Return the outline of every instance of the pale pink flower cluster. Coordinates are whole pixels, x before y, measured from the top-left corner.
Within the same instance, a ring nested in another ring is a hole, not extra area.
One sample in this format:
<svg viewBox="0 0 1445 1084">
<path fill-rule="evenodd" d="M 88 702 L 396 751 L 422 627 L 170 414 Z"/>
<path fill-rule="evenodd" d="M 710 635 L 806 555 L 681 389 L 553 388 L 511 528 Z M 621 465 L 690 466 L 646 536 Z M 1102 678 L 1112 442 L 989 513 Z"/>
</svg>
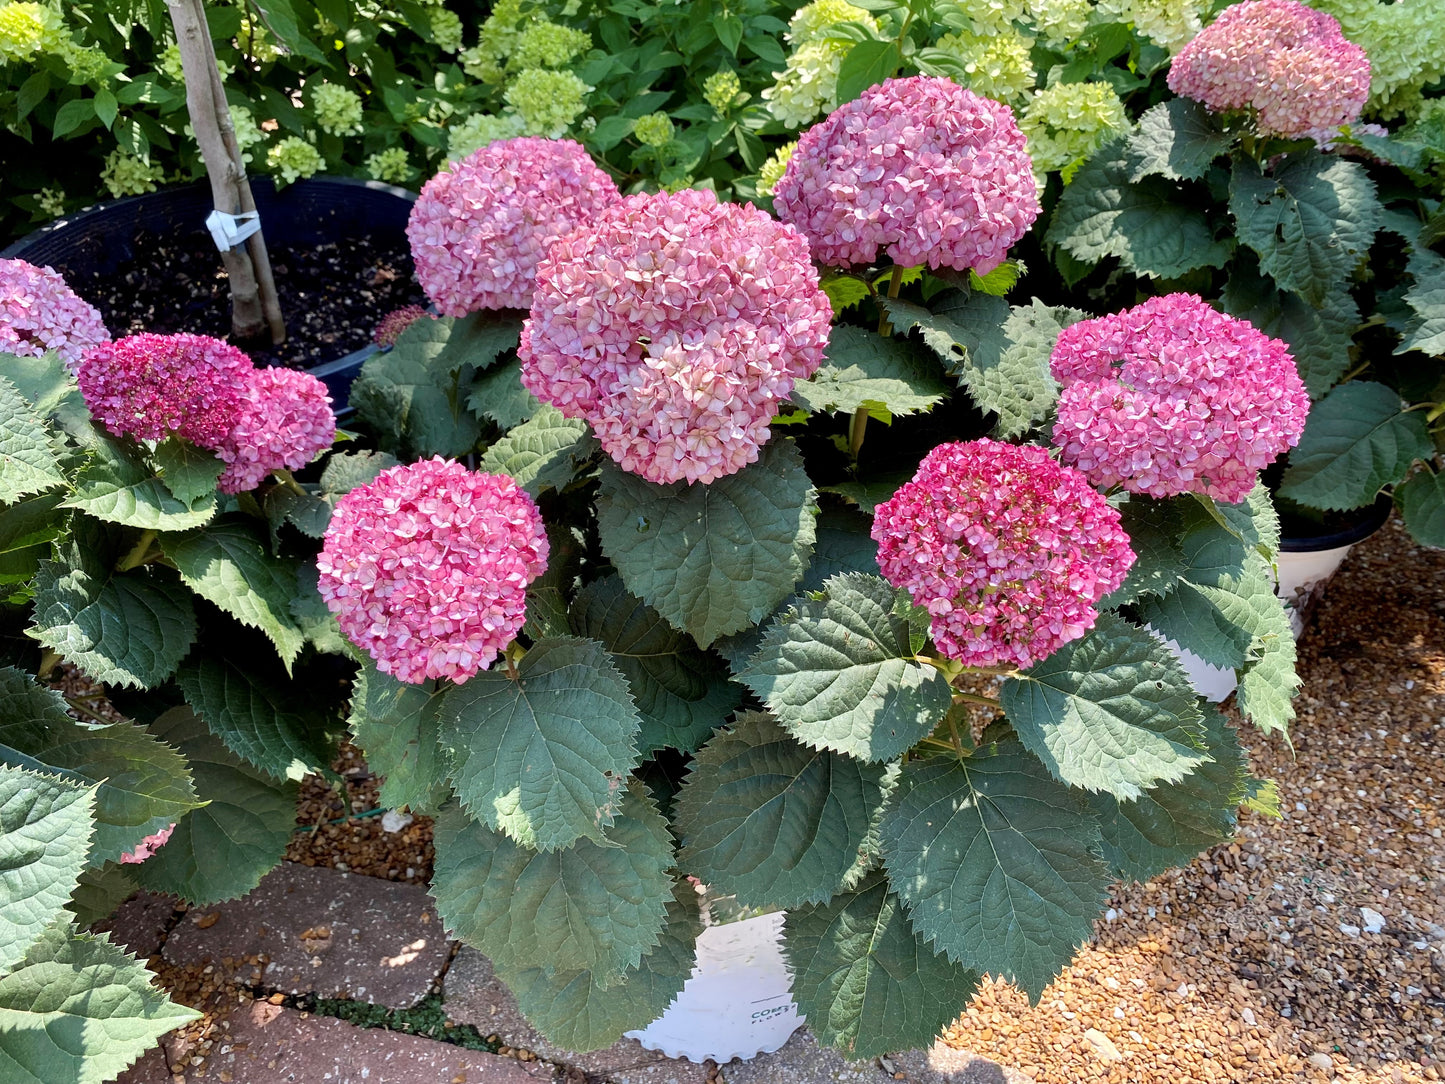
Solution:
<svg viewBox="0 0 1445 1084">
<path fill-rule="evenodd" d="M 877 508 L 872 537 L 879 543 L 878 562 L 884 577 L 932 614 L 932 638 L 943 655 L 970 666 L 1031 665 L 1093 628 L 1097 615 L 1094 604 L 1121 584 L 1135 559 L 1117 513 L 1078 471 L 1056 463 L 1044 447 L 983 440 L 939 445 L 924 458 L 913 479 Z"/>
<path fill-rule="evenodd" d="M 428 315 L 425 309 L 417 305 L 409 305 L 391 311 L 379 321 L 373 333 L 373 342 L 380 347 L 389 347 L 394 345 L 401 334 L 416 321 Z"/>
<path fill-rule="evenodd" d="M 39 267 L 22 260 L 0 258 L 0 352 L 23 356 L 41 356 L 53 349 L 72 370 L 85 349 L 111 339 L 99 312 L 70 289 L 60 274 L 48 267 Z"/>
<path fill-rule="evenodd" d="M 833 267 L 874 264 L 882 248 L 893 263 L 905 267 L 921 264 L 987 273 L 999 265 L 1041 212 L 1027 144 L 1008 106 L 977 95 L 946 78 L 916 77 L 889 80 L 843 106 L 803 134 L 773 195 L 777 216 L 804 232 L 816 260 Z"/>
<path fill-rule="evenodd" d="M 120 856 L 119 862 L 123 864 L 140 864 L 155 854 L 170 838 L 177 824 L 173 823 L 160 831 L 144 838 L 133 850 Z"/>
<path fill-rule="evenodd" d="M 1136 308 L 1071 325 L 1060 334 L 1051 357 L 1051 369 L 1061 388 L 1053 437 L 1064 462 L 1081 470 L 1095 484 L 1159 498 L 1194 491 L 1229 503 L 1243 500 L 1255 486 L 1257 471 L 1299 440 L 1309 407 L 1308 396 L 1286 344 L 1264 335 L 1247 322 L 1217 312 L 1194 295 L 1180 293 L 1152 298 Z"/>
<path fill-rule="evenodd" d="M 1218 112 L 1252 110 L 1259 134 L 1298 138 L 1356 121 L 1369 96 L 1371 67 L 1365 51 L 1345 38 L 1336 19 L 1295 0 L 1247 0 L 1229 7 L 1173 58 L 1167 80 L 1169 88 Z"/>
<path fill-rule="evenodd" d="M 238 403 L 232 427 L 216 452 L 226 465 L 217 486 L 224 493 L 236 493 L 254 489 L 275 469 L 300 469 L 333 443 L 336 433 L 335 418 L 325 384 L 313 375 L 292 370 L 272 368 L 254 370 Z"/>
<path fill-rule="evenodd" d="M 555 239 L 592 220 L 601 211 L 621 198 L 615 183 L 592 160 L 583 147 L 573 141 L 525 137 L 493 142 L 428 180 L 411 213 L 407 229 L 419 282 L 442 314 L 458 318 L 480 309 L 527 308 L 531 302 L 536 265 Z"/>
<path fill-rule="evenodd" d="M 521 337 L 522 382 L 533 394 L 570 416 L 587 419 L 605 450 L 623 468 L 662 485 L 680 480 L 708 483 L 755 462 L 779 403 L 820 366 L 833 315 L 801 235 L 752 206 L 718 202 L 712 191 L 690 190 L 632 196 L 606 211 L 591 225 L 557 242 L 539 266 L 535 298 Z"/>
<path fill-rule="evenodd" d="M 546 569 L 549 548 L 541 517 L 533 500 L 506 475 L 473 472 L 457 462 L 437 457 L 385 470 L 370 483 L 349 492 L 338 501 L 318 560 L 320 593 L 348 638 L 371 655 L 380 670 L 410 684 L 443 677 L 459 683 L 488 668 L 524 625 L 526 586 Z"/>
</svg>

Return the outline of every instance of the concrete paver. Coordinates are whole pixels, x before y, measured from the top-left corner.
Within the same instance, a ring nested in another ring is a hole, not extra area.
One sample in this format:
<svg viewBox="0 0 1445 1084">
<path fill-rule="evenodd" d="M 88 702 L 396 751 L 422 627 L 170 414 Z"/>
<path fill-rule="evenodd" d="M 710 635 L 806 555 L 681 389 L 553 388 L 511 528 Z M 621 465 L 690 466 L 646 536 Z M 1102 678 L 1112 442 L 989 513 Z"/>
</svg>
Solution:
<svg viewBox="0 0 1445 1084">
<path fill-rule="evenodd" d="M 168 896 L 142 891 L 119 906 L 113 914 L 91 927 L 96 932 L 110 932 L 110 942 L 124 946 L 126 950 L 144 961 L 159 951 L 174 918 L 175 900 Z"/>
</svg>

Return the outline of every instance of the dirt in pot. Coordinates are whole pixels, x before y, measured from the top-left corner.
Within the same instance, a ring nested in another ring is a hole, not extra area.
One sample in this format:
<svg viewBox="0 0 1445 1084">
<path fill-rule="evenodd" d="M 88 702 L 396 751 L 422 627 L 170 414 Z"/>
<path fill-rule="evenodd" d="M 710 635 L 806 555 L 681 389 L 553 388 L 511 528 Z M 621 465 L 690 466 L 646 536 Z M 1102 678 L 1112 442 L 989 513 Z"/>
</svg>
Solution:
<svg viewBox="0 0 1445 1084">
<path fill-rule="evenodd" d="M 405 239 L 358 238 L 292 248 L 283 242 L 268 242 L 281 308 L 287 324 L 288 340 L 276 349 L 242 344 L 257 365 L 307 368 L 341 357 L 368 344 L 378 320 L 394 309 L 428 302 L 415 278 L 413 262 Z M 186 239 L 143 232 L 136 237 L 134 255 L 109 272 L 56 265 L 74 291 L 98 308 L 114 337 L 144 332 L 163 333 L 189 332 L 230 338 L 230 301 L 227 277 L 208 234 Z"/>
</svg>

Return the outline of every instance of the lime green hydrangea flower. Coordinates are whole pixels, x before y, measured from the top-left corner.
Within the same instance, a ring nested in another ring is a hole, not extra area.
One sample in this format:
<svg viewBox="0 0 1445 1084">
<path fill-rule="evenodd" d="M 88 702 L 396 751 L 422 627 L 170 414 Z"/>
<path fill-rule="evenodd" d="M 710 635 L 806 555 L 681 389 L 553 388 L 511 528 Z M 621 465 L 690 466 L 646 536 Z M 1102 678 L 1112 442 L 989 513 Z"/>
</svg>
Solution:
<svg viewBox="0 0 1445 1084">
<path fill-rule="evenodd" d="M 243 151 L 264 141 L 266 136 L 255 120 L 253 114 L 246 106 L 229 106 L 229 112 L 237 144 Z"/>
<path fill-rule="evenodd" d="M 572 122 L 586 110 L 585 95 L 593 89 L 571 72 L 529 68 L 520 72 L 504 93 L 504 101 L 521 116 L 527 133 L 552 138 L 560 137 Z"/>
<path fill-rule="evenodd" d="M 318 125 L 322 131 L 339 136 L 357 135 L 362 131 L 363 105 L 360 95 L 346 87 L 329 83 L 323 83 L 313 89 L 308 88 L 307 96 Z"/>
<path fill-rule="evenodd" d="M 543 19 L 531 23 L 522 30 L 509 60 L 509 65 L 515 69 L 538 67 L 556 68 L 566 64 L 592 46 L 592 37 L 588 33 Z"/>
<path fill-rule="evenodd" d="M 786 37 L 790 44 L 797 46 L 808 42 L 823 40 L 836 25 L 846 22 L 858 22 L 871 27 L 878 33 L 882 32 L 881 23 L 864 9 L 843 0 L 815 0 L 797 11 L 791 19 Z"/>
<path fill-rule="evenodd" d="M 397 184 L 405 183 L 410 177 L 412 171 L 406 150 L 401 147 L 390 147 L 367 157 L 365 161 L 365 170 L 370 177 L 380 181 Z"/>
<path fill-rule="evenodd" d="M 673 139 L 675 131 L 672 121 L 665 113 L 655 112 L 638 118 L 634 123 L 633 136 L 643 145 L 653 147 L 663 147 Z"/>
<path fill-rule="evenodd" d="M 476 150 L 500 139 L 514 138 L 524 134 L 525 125 L 521 117 L 509 112 L 498 115 L 485 113 L 472 114 L 449 130 L 448 158 L 451 162 L 463 159 Z"/>
<path fill-rule="evenodd" d="M 1025 20 L 1029 12 L 1026 0 L 956 0 L 958 8 L 972 21 L 976 33 L 987 31 L 1012 31 L 1014 22 Z M 1045 4 L 1049 0 L 1040 0 Z"/>
<path fill-rule="evenodd" d="M 1389 119 L 1414 112 L 1422 103 L 1421 89 L 1445 75 L 1445 15 L 1437 0 L 1397 0 L 1389 5 L 1371 0 L 1313 0 L 1311 5 L 1338 18 L 1345 37 L 1365 50 L 1371 63 L 1371 87 L 1366 112 L 1378 118 Z"/>
<path fill-rule="evenodd" d="M 304 139 L 296 136 L 291 136 L 282 140 L 270 149 L 267 155 L 267 165 L 272 172 L 279 175 L 286 185 L 303 178 L 308 178 L 320 171 L 325 162 L 318 150 Z"/>
<path fill-rule="evenodd" d="M 158 59 L 157 70 L 175 83 L 184 83 L 183 63 L 178 45 L 173 42 L 164 47 Z M 217 68 L 223 80 L 231 75 L 234 70 L 233 66 L 217 59 Z"/>
<path fill-rule="evenodd" d="M 1093 82 L 1060 84 L 1038 91 L 1019 117 L 1019 126 L 1026 137 L 1036 176 L 1041 181 L 1044 173 L 1057 170 L 1062 171 L 1065 183 L 1071 180 L 1073 172 L 1098 148 L 1115 136 L 1129 130 L 1129 120 L 1122 103 L 1110 84 Z"/>
<path fill-rule="evenodd" d="M 719 116 L 725 115 L 734 100 L 742 89 L 740 79 L 736 72 L 729 69 L 723 69 L 706 78 L 703 85 L 703 98 Z"/>
<path fill-rule="evenodd" d="M 0 61 L 22 61 L 42 53 L 52 53 L 61 49 L 67 38 L 60 13 L 44 4 L 21 1 L 0 3 Z"/>
<path fill-rule="evenodd" d="M 1096 10 L 1106 17 L 1121 23 L 1132 23 L 1137 33 L 1173 54 L 1198 35 L 1202 27 L 1200 12 L 1208 4 L 1195 0 L 1099 0 Z"/>
<path fill-rule="evenodd" d="M 463 41 L 463 25 L 460 17 L 453 12 L 444 8 L 439 8 L 430 13 L 430 36 L 433 43 L 444 52 L 456 53 L 461 49 Z"/>
<path fill-rule="evenodd" d="M 1058 47 L 1078 40 L 1086 29 L 1093 6 L 1091 0 L 1028 0 L 1028 15 L 1037 36 L 1050 46 Z"/>
<path fill-rule="evenodd" d="M 757 191 L 760 196 L 772 196 L 777 184 L 782 178 L 793 153 L 799 143 L 795 140 L 778 149 L 762 166 L 758 174 Z"/>
<path fill-rule="evenodd" d="M 148 162 L 117 147 L 106 159 L 101 175 L 101 180 L 106 189 L 115 197 L 138 195 L 155 191 L 158 182 L 164 179 L 164 170 L 160 165 Z"/>
<path fill-rule="evenodd" d="M 944 35 L 936 44 L 937 48 L 955 57 L 970 74 L 965 86 L 976 93 L 1003 102 L 1017 101 L 1034 88 L 1037 75 L 1030 59 L 1031 40 L 1010 28 L 1006 28 L 983 34 L 966 31 Z"/>
<path fill-rule="evenodd" d="M 110 61 L 106 54 L 100 49 L 81 46 L 69 39 L 62 42 L 57 52 L 71 70 L 71 83 L 82 85 L 92 83 L 101 77 Z"/>
<path fill-rule="evenodd" d="M 254 22 L 247 16 L 243 15 L 234 43 L 237 48 L 259 63 L 264 64 L 272 62 L 284 54 L 263 24 Z"/>
<path fill-rule="evenodd" d="M 40 212 L 50 218 L 56 218 L 65 213 L 65 195 L 63 189 L 51 188 L 43 188 L 36 195 L 37 208 Z"/>
<path fill-rule="evenodd" d="M 827 40 L 805 42 L 789 57 L 786 70 L 775 74 L 776 81 L 773 86 L 763 90 L 762 97 L 772 115 L 789 128 L 800 128 L 812 122 L 816 117 L 837 107 L 837 79 L 842 62 L 852 47 L 852 42 Z"/>
<path fill-rule="evenodd" d="M 464 71 L 474 79 L 491 84 L 502 83 L 505 77 L 505 59 L 514 53 L 521 33 L 520 25 L 523 20 L 522 0 L 497 0 L 490 14 L 480 28 L 478 45 L 464 51 L 459 57 Z"/>
</svg>

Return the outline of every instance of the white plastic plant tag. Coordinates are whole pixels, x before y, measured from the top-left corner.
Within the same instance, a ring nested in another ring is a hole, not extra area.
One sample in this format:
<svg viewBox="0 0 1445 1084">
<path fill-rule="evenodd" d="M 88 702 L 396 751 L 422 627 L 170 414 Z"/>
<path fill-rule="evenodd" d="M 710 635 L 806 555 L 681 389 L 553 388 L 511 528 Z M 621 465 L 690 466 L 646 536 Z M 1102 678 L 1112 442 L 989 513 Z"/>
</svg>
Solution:
<svg viewBox="0 0 1445 1084">
<path fill-rule="evenodd" d="M 206 224 L 218 249 L 223 252 L 235 248 L 260 230 L 259 212 L 250 212 L 234 215 L 214 209 L 206 218 Z"/>
</svg>

